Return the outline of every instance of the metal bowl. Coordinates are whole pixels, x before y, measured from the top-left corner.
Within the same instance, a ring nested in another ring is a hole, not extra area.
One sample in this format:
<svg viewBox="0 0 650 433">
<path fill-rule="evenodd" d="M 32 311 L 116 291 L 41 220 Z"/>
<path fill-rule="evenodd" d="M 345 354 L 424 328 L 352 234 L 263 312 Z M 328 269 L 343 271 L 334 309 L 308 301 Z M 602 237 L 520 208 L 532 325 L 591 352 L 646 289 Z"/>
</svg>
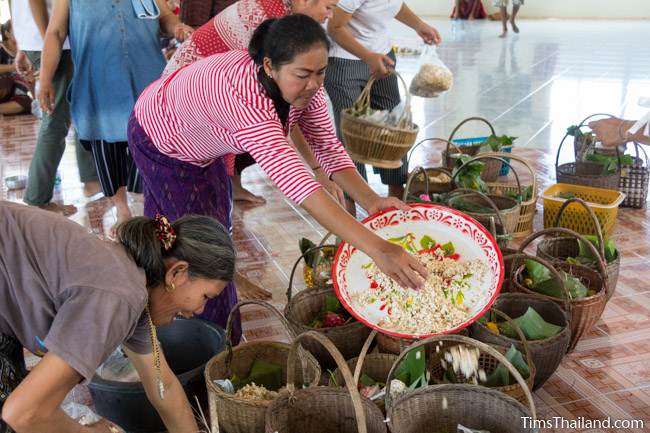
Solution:
<svg viewBox="0 0 650 433">
<path fill-rule="evenodd" d="M 10 190 L 18 190 L 26 188 L 27 177 L 24 175 L 17 175 L 15 176 L 10 176 L 5 178 L 5 183 L 9 191 Z"/>
</svg>

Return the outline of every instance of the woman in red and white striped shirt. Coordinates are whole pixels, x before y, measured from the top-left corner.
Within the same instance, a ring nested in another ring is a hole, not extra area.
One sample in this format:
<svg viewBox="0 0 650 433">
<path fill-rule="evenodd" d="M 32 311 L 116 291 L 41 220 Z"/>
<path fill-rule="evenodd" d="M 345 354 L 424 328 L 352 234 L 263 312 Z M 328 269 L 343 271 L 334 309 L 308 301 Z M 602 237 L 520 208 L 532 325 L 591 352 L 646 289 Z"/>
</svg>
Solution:
<svg viewBox="0 0 650 433">
<path fill-rule="evenodd" d="M 230 4 L 211 19 L 197 29 L 176 51 L 166 66 L 163 77 L 182 67 L 209 56 L 232 50 L 247 49 L 254 30 L 266 19 L 285 16 L 294 13 L 300 13 L 308 16 L 323 24 L 332 14 L 338 0 L 239 0 Z M 265 203 L 264 198 L 255 195 L 243 187 L 241 181 L 241 173 L 247 167 L 254 164 L 254 159 L 247 153 L 236 155 L 227 155 L 226 160 L 233 185 L 233 199 L 258 203 Z M 292 142 L 305 160 L 314 170 L 315 178 L 342 203 L 344 202 L 343 193 L 328 177 L 316 161 L 299 129 L 295 128 L 291 136 Z"/>
<path fill-rule="evenodd" d="M 328 59 L 329 42 L 323 28 L 311 18 L 303 15 L 293 15 L 275 20 L 268 20 L 256 29 L 248 51 L 232 51 L 203 59 L 153 83 L 141 94 L 129 123 L 129 146 L 144 182 L 145 214 L 162 213 L 174 220 L 179 213 L 197 213 L 211 215 L 224 222 L 226 216 L 218 213 L 222 186 L 227 180 L 218 169 L 223 154 L 249 152 L 287 197 L 299 203 L 327 229 L 368 254 L 380 268 L 404 285 L 414 287 L 421 285 L 417 273 L 427 274 L 421 265 L 401 248 L 378 237 L 349 215 L 312 177 L 286 138 L 292 128 L 299 125 L 320 164 L 336 183 L 370 213 L 394 206 L 405 208 L 405 204 L 394 198 L 380 198 L 360 176 L 337 138 L 325 103 L 322 86 Z"/>
</svg>

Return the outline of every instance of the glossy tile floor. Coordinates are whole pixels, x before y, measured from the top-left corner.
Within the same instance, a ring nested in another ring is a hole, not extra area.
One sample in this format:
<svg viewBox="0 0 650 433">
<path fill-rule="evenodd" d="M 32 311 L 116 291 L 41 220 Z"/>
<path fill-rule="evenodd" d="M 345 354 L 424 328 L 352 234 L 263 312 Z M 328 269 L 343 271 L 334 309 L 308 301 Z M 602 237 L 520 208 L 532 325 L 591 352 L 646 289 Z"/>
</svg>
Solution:
<svg viewBox="0 0 650 433">
<path fill-rule="evenodd" d="M 555 154 L 566 127 L 593 113 L 604 112 L 635 119 L 645 111 L 637 105 L 638 96 L 650 94 L 650 27 L 643 22 L 520 21 L 521 34 L 498 39 L 500 25 L 493 22 L 432 21 L 441 31 L 445 43 L 439 48 L 440 56 L 455 74 L 455 85 L 447 94 L 435 100 L 413 99 L 414 118 L 421 128 L 421 137 L 447 137 L 456 124 L 470 116 L 483 116 L 492 123 L 497 133 L 517 136 L 517 153 L 531 160 L 542 187 L 554 183 Z M 557 372 L 535 396 L 540 417 L 549 419 L 553 417 L 597 419 L 645 420 L 646 429 L 547 429 L 543 431 L 635 432 L 650 431 L 650 287 L 645 272 L 650 272 L 650 221 L 645 210 L 621 209 L 613 238 L 622 254 L 621 272 L 617 290 L 597 325 L 565 360 Z M 252 191 L 267 198 L 268 204 L 258 207 L 237 205 L 234 216 L 235 236 L 240 269 L 273 293 L 273 303 L 280 307 L 285 303 L 291 268 L 298 255 L 298 238 L 305 236 L 317 242 L 325 233 L 312 217 L 285 199 L 257 167 L 245 171 L 244 181 Z M 100 197 L 83 197 L 75 166 L 74 151 L 69 145 L 61 166 L 63 181 L 56 198 L 80 208 L 71 218 L 98 233 L 108 230 L 115 220 L 114 210 Z M 0 118 L 0 177 L 27 173 L 38 124 L 31 116 Z M 263 310 L 249 309 L 244 315 L 247 339 L 285 339 L 281 325 Z M 440 144 L 427 144 L 414 153 L 411 165 L 436 165 L 440 159 Z M 408 83 L 417 70 L 417 58 L 399 58 L 398 69 Z M 413 34 L 397 23 L 393 32 L 399 45 L 417 44 Z M 457 136 L 468 137 L 485 134 L 485 125 L 471 122 Z M 0 190 L 0 197 L 18 201 L 22 194 Z M 84 389 L 76 389 L 74 400 L 88 401 Z M 385 190 L 376 177 L 371 177 L 371 185 L 382 194 Z M 136 212 L 142 212 L 141 198 L 135 197 L 133 201 Z M 541 228 L 542 206 L 538 204 L 536 227 Z M 560 162 L 566 162 L 572 151 L 567 148 Z M 296 278 L 295 290 L 305 287 L 300 278 Z"/>
</svg>

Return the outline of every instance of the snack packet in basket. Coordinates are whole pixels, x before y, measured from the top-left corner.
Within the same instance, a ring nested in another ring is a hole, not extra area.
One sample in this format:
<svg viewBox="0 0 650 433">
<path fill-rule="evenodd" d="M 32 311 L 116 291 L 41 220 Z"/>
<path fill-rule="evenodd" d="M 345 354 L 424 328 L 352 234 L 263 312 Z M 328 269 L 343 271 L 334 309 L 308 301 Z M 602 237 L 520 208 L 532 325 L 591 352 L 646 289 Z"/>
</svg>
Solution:
<svg viewBox="0 0 650 433">
<path fill-rule="evenodd" d="M 416 96 L 431 98 L 437 96 L 441 93 L 450 89 L 453 83 L 453 74 L 442 61 L 439 57 L 435 46 L 428 46 L 422 54 L 420 60 L 419 69 L 412 81 L 409 89 L 410 93 Z"/>
</svg>

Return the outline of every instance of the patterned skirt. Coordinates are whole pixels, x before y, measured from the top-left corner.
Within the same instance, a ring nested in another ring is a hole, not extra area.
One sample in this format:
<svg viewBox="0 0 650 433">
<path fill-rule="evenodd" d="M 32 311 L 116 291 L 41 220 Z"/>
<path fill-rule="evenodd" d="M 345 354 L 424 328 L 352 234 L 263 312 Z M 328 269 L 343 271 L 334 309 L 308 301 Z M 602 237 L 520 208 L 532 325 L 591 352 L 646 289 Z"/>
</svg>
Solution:
<svg viewBox="0 0 650 433">
<path fill-rule="evenodd" d="M 166 156 L 157 149 L 140 125 L 132 113 L 128 125 L 128 136 L 129 148 L 142 179 L 144 198 L 144 215 L 152 217 L 159 213 L 166 216 L 172 221 L 189 214 L 199 214 L 213 217 L 225 226 L 227 230 L 232 231 L 231 217 L 232 205 L 231 182 L 222 158 L 206 167 L 201 167 Z M 228 315 L 237 301 L 237 292 L 232 281 L 217 298 L 208 301 L 204 311 L 199 317 L 216 323 L 225 329 Z M 241 323 L 238 315 L 233 327 L 233 344 L 238 344 L 241 334 Z"/>
</svg>

